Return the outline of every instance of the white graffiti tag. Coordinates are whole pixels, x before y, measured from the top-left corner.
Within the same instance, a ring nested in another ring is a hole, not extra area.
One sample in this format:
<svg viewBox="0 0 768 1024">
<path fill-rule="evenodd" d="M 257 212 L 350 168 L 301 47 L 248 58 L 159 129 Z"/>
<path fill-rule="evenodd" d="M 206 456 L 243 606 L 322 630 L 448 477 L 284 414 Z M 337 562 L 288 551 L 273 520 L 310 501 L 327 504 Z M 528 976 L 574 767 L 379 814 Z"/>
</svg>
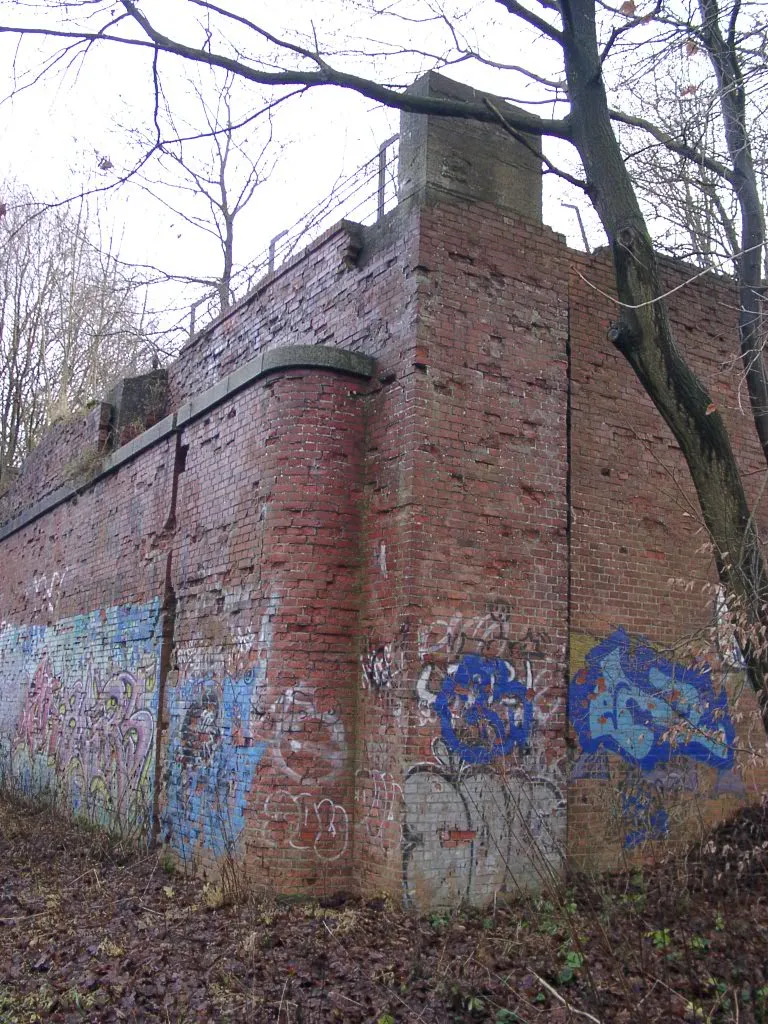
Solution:
<svg viewBox="0 0 768 1024">
<path fill-rule="evenodd" d="M 403 794 L 402 788 L 390 773 L 376 770 L 360 769 L 356 772 L 356 799 L 360 808 L 360 818 L 367 835 L 372 839 L 382 842 L 389 836 L 393 842 L 399 842 L 401 837 L 401 827 L 396 819 L 399 815 L 399 809 Z"/>
<path fill-rule="evenodd" d="M 284 837 L 292 849 L 311 851 L 320 860 L 328 862 L 338 860 L 347 851 L 349 836 L 349 820 L 345 808 L 329 798 L 318 798 L 308 793 L 292 794 L 284 790 L 279 790 L 266 798 L 264 805 L 264 814 L 273 836 L 272 844 L 279 845 L 279 840 L 274 838 L 275 833 L 286 832 Z"/>
<path fill-rule="evenodd" d="M 65 579 L 71 568 L 67 565 L 62 572 L 55 571 L 49 576 L 45 574 L 33 577 L 32 585 L 37 601 L 37 611 L 46 611 L 53 614 L 57 609 L 61 599 L 61 590 Z"/>
</svg>

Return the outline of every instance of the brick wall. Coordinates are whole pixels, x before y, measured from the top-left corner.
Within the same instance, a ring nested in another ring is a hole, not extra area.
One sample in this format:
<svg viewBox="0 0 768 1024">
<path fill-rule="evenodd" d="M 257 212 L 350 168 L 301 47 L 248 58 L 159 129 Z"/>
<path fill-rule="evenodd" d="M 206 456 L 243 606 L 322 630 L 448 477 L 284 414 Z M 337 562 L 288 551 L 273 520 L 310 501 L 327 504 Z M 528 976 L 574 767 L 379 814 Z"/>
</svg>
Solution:
<svg viewBox="0 0 768 1024">
<path fill-rule="evenodd" d="M 105 451 L 108 440 L 110 420 L 108 407 L 99 401 L 87 414 L 54 424 L 24 462 L 19 475 L 0 496 L 0 524 L 8 522 L 62 486 L 76 484 L 92 470 L 96 458 Z"/>
<path fill-rule="evenodd" d="M 744 750 L 760 741 L 752 697 L 713 650 L 714 578 L 680 452 L 627 367 L 605 338 L 614 310 L 608 257 L 577 254 L 530 216 L 538 210 L 507 159 L 498 195 L 467 195 L 471 182 L 490 180 L 480 166 L 463 167 L 458 195 L 434 154 L 419 163 L 425 179 L 374 229 L 340 223 L 189 343 L 168 372 L 167 417 L 94 465 L 67 491 L 68 465 L 104 442 L 108 410 L 51 433 L 3 500 L 0 536 L 0 754 L 17 786 L 46 790 L 95 820 L 147 831 L 188 864 L 211 876 L 242 864 L 253 878 L 286 892 L 390 891 L 421 907 L 491 899 L 495 893 L 538 884 L 570 854 L 575 864 L 615 865 L 624 856 L 652 856 L 669 840 L 684 842 L 700 825 L 757 796 L 766 782 Z M 676 292 L 670 302 L 676 332 L 727 419 L 754 498 L 759 494 L 761 462 L 749 418 L 740 412 L 732 296 L 728 283 L 713 278 Z M 450 133 L 450 150 L 487 163 L 494 148 L 473 129 Z M 446 132 L 414 133 L 419 146 L 446 145 Z M 684 281 L 685 269 L 669 267 L 670 287 Z"/>
<path fill-rule="evenodd" d="M 359 717 L 358 802 L 359 868 L 364 886 L 394 889 L 402 879 L 407 899 L 420 906 L 489 899 L 495 890 L 529 884 L 558 861 L 565 829 L 565 671 L 567 570 L 566 499 L 567 279 L 554 260 L 561 244 L 551 233 L 491 206 L 447 199 L 422 207 L 415 277 L 418 314 L 410 372 L 390 384 L 390 444 L 377 454 L 376 468 L 387 472 L 388 487 L 373 488 L 366 506 L 364 644 Z M 392 450 L 396 439 L 408 455 L 398 459 Z"/>
<path fill-rule="evenodd" d="M 78 498 L 61 505 L 2 541 L 3 581 L 0 593 L 0 744 L 4 771 L 11 773 L 13 783 L 28 791 L 42 790 L 94 820 L 137 835 L 151 827 L 155 795 L 155 753 L 159 710 L 165 559 L 158 542 L 168 515 L 172 460 L 167 444 L 160 444 L 143 459 L 96 483 Z"/>
<path fill-rule="evenodd" d="M 629 857 L 658 855 L 670 840 L 682 843 L 701 834 L 701 827 L 734 810 L 745 799 L 759 799 L 768 781 L 759 757 L 748 754 L 764 745 L 755 698 L 734 666 L 727 640 L 723 658 L 717 657 L 723 634 L 716 629 L 716 577 L 693 488 L 676 442 L 622 358 L 606 340 L 607 327 L 616 315 L 609 255 L 603 252 L 591 258 L 570 254 L 571 420 L 571 714 L 574 748 L 569 799 L 569 844 L 572 857 L 583 865 L 614 866 Z M 757 497 L 764 467 L 740 380 L 734 291 L 729 282 L 711 275 L 686 285 L 694 270 L 666 265 L 666 285 L 675 291 L 668 302 L 676 338 L 724 417 L 753 503 Z"/>
</svg>

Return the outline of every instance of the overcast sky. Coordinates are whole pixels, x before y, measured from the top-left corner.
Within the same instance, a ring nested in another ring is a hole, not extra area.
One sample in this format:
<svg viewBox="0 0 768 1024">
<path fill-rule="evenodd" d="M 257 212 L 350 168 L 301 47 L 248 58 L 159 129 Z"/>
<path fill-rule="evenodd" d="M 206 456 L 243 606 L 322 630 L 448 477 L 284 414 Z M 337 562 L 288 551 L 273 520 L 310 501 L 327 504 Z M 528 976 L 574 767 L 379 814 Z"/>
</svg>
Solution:
<svg viewBox="0 0 768 1024">
<path fill-rule="evenodd" d="M 131 128 L 148 126 L 152 103 L 151 77 L 146 56 L 118 46 L 93 47 L 86 58 L 20 92 L 11 72 L 37 66 L 44 49 L 28 42 L 17 54 L 11 37 L 0 39 L 1 97 L 12 97 L 0 105 L 0 131 L 5 142 L 0 155 L 0 176 L 20 182 L 42 199 L 62 198 L 84 187 L 106 185 L 137 158 L 138 151 L 131 141 Z M 334 186 L 340 175 L 348 174 L 374 154 L 381 142 L 398 129 L 398 115 L 342 90 L 323 88 L 283 105 L 274 117 L 274 137 L 286 146 L 269 181 L 259 189 L 239 227 L 238 259 L 244 263 L 256 258 L 274 235 L 289 226 Z M 363 45 L 371 53 L 418 45 L 421 51 L 364 62 L 348 53 L 334 59 L 355 70 L 369 69 L 384 79 L 408 81 L 434 63 L 431 54 L 441 54 L 450 41 L 445 22 L 414 23 L 396 18 L 369 18 L 367 0 L 323 0 L 323 5 L 296 0 L 266 0 L 257 6 L 273 31 L 286 32 L 296 27 L 316 32 L 322 43 L 339 50 L 368 35 Z M 177 273 L 215 273 L 217 253 L 203 235 L 133 188 L 124 188 L 100 201 L 102 216 L 120 238 L 121 257 L 131 262 L 155 264 Z M 530 60 L 532 46 L 537 70 L 546 71 L 549 54 L 509 16 L 498 17 L 493 0 L 478 3 L 450 4 L 463 38 L 477 48 L 489 45 L 508 62 Z M 445 73 L 470 84 L 509 95 L 517 102 L 541 98 L 543 92 L 508 74 L 464 62 Z M 199 119 L 183 75 L 196 75 L 196 69 L 168 59 L 163 63 L 170 100 L 181 121 Z M 574 212 L 562 207 L 562 199 L 575 200 L 555 181 L 545 201 L 545 220 L 568 235 L 572 244 L 581 244 Z M 190 6 L 183 0 L 146 0 L 142 7 L 152 18 L 166 16 L 168 32 L 183 33 Z M 15 5 L 15 18 L 50 23 L 55 0 L 35 6 Z M 422 18 L 430 5 L 424 0 L 402 0 L 388 6 L 399 14 Z M 245 82 L 235 96 L 244 111 L 263 101 L 264 94 Z M 100 156 L 108 156 L 115 170 L 105 173 L 97 169 Z M 0 3 L 6 23 L 9 3 Z M 551 115 L 551 108 L 531 107 Z M 240 4 L 243 10 L 253 10 L 253 4 Z"/>
</svg>

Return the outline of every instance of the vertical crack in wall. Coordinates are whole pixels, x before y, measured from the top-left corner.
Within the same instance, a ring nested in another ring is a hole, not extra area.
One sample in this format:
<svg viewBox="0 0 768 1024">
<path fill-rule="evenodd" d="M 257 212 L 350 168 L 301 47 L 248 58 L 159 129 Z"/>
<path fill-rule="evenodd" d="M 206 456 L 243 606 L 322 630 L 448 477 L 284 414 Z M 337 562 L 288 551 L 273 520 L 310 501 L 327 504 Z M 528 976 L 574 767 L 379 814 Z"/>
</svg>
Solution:
<svg viewBox="0 0 768 1024">
<path fill-rule="evenodd" d="M 572 356 L 571 317 L 572 300 L 569 275 L 567 287 L 568 291 L 565 347 L 566 357 L 566 550 L 566 618 L 564 662 L 565 710 L 563 731 L 566 753 L 566 781 L 570 773 L 569 763 L 573 740 L 571 733 L 570 700 L 572 605 L 573 575 L 573 536 L 572 529 L 573 519 L 572 496 L 572 406 L 573 373 Z M 571 817 L 566 810 L 565 819 L 565 851 L 570 849 L 570 830 L 572 826 Z"/>
<path fill-rule="evenodd" d="M 172 580 L 173 558 L 173 543 L 177 521 L 176 512 L 179 478 L 185 469 L 188 446 L 181 443 L 181 433 L 175 435 L 175 445 L 168 516 L 163 527 L 162 535 L 167 547 L 162 612 L 162 637 L 158 684 L 158 714 L 155 738 L 155 761 L 150 843 L 154 845 L 157 841 L 160 825 L 160 793 L 162 777 L 162 760 L 164 736 L 168 726 L 166 702 L 166 684 L 171 667 L 175 635 L 177 600 Z"/>
</svg>

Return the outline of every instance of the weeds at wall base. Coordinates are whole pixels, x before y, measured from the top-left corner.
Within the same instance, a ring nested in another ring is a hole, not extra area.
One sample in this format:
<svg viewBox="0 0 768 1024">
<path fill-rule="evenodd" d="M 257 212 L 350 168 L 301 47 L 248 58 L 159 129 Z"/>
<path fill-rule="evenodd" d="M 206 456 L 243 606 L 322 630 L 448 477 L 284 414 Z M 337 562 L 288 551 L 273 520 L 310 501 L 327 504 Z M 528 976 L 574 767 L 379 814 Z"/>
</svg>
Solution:
<svg viewBox="0 0 768 1024">
<path fill-rule="evenodd" d="M 742 813 L 688 850 L 682 886 L 680 861 L 660 856 L 655 863 L 607 876 L 581 876 L 481 908 L 419 916 L 402 912 L 389 898 L 296 901 L 248 894 L 243 901 L 209 907 L 200 881 L 164 870 L 175 862 L 162 851 L 116 863 L 102 833 L 51 813 L 45 802 L 0 798 L 0 1020 L 21 1023 L 107 1020 L 116 1006 L 130 1018 L 151 1021 L 348 1022 L 363 1024 L 448 1024 L 468 1022 L 560 1024 L 598 1020 L 602 1024 L 654 1024 L 681 1021 L 720 1024 L 768 1023 L 765 937 L 768 933 L 768 875 L 760 857 L 743 855 L 768 843 L 768 825 L 761 808 Z"/>
</svg>

